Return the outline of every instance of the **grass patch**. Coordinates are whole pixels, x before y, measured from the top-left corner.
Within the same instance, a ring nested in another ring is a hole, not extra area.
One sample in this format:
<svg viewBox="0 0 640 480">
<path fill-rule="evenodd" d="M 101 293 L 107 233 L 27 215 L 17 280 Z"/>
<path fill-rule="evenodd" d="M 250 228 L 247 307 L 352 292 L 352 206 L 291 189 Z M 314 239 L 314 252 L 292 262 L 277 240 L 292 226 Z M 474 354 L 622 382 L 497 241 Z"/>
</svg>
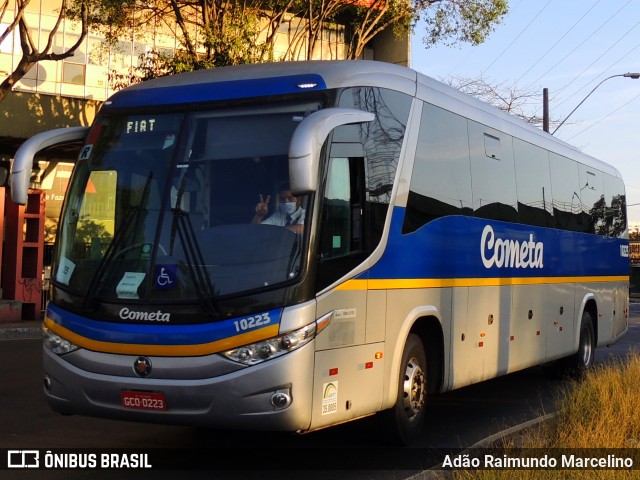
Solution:
<svg viewBox="0 0 640 480">
<path fill-rule="evenodd" d="M 593 368 L 582 381 L 569 381 L 558 400 L 558 413 L 553 419 L 503 441 L 489 452 L 496 457 L 506 455 L 511 458 L 542 457 L 546 452 L 559 458 L 557 469 L 520 469 L 454 470 L 451 477 L 456 480 L 479 479 L 568 479 L 573 478 L 601 480 L 640 479 L 640 354 L 634 351 L 625 361 Z M 615 470 L 603 468 L 590 468 L 573 470 L 561 469 L 560 455 L 574 456 L 606 457 L 606 453 L 615 453 L 620 457 L 632 456 L 635 470 Z M 597 449 L 622 449 L 618 452 L 598 452 Z"/>
</svg>

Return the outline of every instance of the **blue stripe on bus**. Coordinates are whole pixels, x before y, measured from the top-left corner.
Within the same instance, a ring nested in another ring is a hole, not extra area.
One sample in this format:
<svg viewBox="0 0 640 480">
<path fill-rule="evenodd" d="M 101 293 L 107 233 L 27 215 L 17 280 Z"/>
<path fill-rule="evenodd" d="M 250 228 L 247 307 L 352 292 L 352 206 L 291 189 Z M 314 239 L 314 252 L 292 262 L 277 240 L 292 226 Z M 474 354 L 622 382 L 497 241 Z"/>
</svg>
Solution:
<svg viewBox="0 0 640 480">
<path fill-rule="evenodd" d="M 404 216 L 404 208 L 395 207 L 393 214 L 387 246 L 380 260 L 359 278 L 373 279 L 419 279 L 430 278 L 441 279 L 464 278 L 505 278 L 629 276 L 628 240 L 489 220 L 474 217 L 456 216 L 443 217 L 430 222 L 418 230 L 408 234 L 401 233 Z M 519 249 L 517 256 L 526 255 L 505 266 L 502 247 L 496 255 L 496 244 L 501 245 L 509 241 L 509 256 Z M 484 262 L 481 249 L 482 232 L 485 232 L 485 247 Z M 536 260 L 535 254 L 542 255 L 540 260 Z"/>
<path fill-rule="evenodd" d="M 209 343 L 258 330 L 265 327 L 271 327 L 280 323 L 282 309 L 276 309 L 261 313 L 268 314 L 270 322 L 251 326 L 250 321 L 242 322 L 252 317 L 258 317 L 259 314 L 203 324 L 175 325 L 163 323 L 155 324 L 138 324 L 106 322 L 93 320 L 64 310 L 50 303 L 46 315 L 57 324 L 85 338 L 101 342 L 147 345 L 197 345 Z"/>
<path fill-rule="evenodd" d="M 297 75 L 278 77 L 191 84 L 150 88 L 125 89 L 114 94 L 105 105 L 104 109 L 137 107 L 144 106 L 161 106 L 226 100 L 285 94 L 326 89 L 326 84 L 322 77 L 316 74 Z M 301 89 L 298 85 L 302 84 L 311 85 L 316 84 L 311 88 Z"/>
</svg>

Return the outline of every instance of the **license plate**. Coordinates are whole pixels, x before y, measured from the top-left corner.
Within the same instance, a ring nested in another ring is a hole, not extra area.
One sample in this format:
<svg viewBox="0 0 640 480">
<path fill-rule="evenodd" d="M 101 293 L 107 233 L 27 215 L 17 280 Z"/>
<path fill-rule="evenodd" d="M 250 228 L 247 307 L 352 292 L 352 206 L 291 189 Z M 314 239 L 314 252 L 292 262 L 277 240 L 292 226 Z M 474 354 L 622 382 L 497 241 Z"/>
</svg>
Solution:
<svg viewBox="0 0 640 480">
<path fill-rule="evenodd" d="M 129 391 L 121 391 L 121 404 L 124 408 L 159 411 L 163 411 L 167 409 L 165 395 L 161 392 Z"/>
</svg>

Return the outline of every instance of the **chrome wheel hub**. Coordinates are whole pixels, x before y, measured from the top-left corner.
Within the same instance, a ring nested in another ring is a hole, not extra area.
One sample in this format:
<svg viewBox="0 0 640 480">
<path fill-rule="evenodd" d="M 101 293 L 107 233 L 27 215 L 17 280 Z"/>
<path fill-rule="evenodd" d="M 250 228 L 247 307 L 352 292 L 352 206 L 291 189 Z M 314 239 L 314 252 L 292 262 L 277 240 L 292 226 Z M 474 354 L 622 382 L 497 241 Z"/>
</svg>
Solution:
<svg viewBox="0 0 640 480">
<path fill-rule="evenodd" d="M 409 361 L 405 372 L 403 388 L 404 402 L 404 409 L 407 417 L 411 420 L 418 415 L 423 408 L 426 400 L 426 376 L 418 361 L 412 357 Z"/>
</svg>

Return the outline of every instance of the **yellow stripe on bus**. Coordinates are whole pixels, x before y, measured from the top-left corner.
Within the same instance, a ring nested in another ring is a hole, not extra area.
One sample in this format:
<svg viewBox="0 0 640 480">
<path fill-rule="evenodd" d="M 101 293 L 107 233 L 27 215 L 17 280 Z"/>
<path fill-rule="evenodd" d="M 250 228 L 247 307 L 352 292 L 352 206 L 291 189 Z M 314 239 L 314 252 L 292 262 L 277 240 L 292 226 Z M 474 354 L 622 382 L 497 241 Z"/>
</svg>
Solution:
<svg viewBox="0 0 640 480">
<path fill-rule="evenodd" d="M 520 277 L 498 278 L 464 278 L 442 279 L 401 279 L 349 280 L 338 286 L 335 290 L 384 290 L 430 288 L 465 287 L 518 285 L 531 285 L 577 283 L 584 283 L 625 282 L 629 280 L 629 276 L 586 276 L 584 277 Z"/>
<path fill-rule="evenodd" d="M 261 329 L 208 343 L 191 345 L 159 345 L 115 343 L 93 340 L 75 333 L 60 325 L 47 317 L 44 322 L 45 326 L 55 333 L 78 346 L 90 350 L 99 352 L 119 354 L 177 357 L 201 356 L 213 354 L 240 346 L 260 341 L 277 335 L 279 330 L 279 324 L 272 325 Z"/>
</svg>

